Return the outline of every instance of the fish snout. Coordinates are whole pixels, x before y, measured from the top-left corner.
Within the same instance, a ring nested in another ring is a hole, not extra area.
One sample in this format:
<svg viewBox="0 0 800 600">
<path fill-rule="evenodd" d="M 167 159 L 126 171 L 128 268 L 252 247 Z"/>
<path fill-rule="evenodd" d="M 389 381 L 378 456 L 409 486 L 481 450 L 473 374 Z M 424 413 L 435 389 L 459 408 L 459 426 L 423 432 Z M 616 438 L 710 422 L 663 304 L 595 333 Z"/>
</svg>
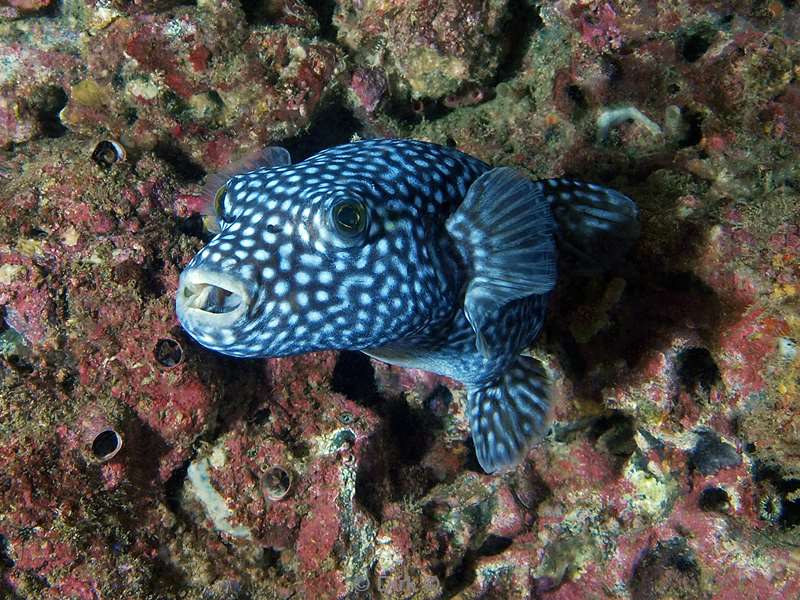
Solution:
<svg viewBox="0 0 800 600">
<path fill-rule="evenodd" d="M 176 308 L 179 319 L 184 326 L 204 328 L 230 327 L 246 313 L 252 301 L 252 297 L 243 281 L 229 274 L 198 268 L 183 271 L 180 278 L 176 301 Z"/>
</svg>

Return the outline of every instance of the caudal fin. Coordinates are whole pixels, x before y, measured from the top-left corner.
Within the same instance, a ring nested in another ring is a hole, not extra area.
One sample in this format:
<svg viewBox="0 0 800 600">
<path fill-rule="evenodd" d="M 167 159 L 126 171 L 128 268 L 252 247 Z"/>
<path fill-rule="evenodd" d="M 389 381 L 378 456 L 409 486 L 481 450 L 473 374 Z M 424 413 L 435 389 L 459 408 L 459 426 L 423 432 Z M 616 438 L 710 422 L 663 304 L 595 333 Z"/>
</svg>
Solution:
<svg viewBox="0 0 800 600">
<path fill-rule="evenodd" d="M 527 356 L 519 356 L 502 376 L 492 384 L 468 388 L 467 399 L 467 409 L 473 441 L 480 465 L 488 473 L 512 468 L 523 459 L 528 448 L 546 434 L 549 425 L 550 411 L 547 376 L 540 362 Z"/>
<path fill-rule="evenodd" d="M 557 226 L 556 233 L 560 252 L 570 255 L 577 260 L 582 267 L 588 269 L 604 269 L 619 261 L 638 239 L 640 228 L 638 207 L 630 198 L 610 188 L 587 182 L 561 178 L 536 181 L 549 204 Z"/>
</svg>

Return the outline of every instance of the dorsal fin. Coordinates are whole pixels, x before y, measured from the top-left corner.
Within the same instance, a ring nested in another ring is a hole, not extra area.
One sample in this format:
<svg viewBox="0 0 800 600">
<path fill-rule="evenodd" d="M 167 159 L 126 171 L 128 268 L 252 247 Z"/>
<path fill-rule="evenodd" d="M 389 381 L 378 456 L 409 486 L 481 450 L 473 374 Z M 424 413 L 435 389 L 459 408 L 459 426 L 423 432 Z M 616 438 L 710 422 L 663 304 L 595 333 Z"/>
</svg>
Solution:
<svg viewBox="0 0 800 600">
<path fill-rule="evenodd" d="M 231 163 L 221 171 L 207 175 L 201 194 L 205 200 L 201 214 L 211 216 L 215 215 L 215 201 L 217 192 L 232 176 L 264 168 L 289 165 L 291 161 L 289 153 L 286 149 L 276 146 L 269 146 L 245 156 Z"/>
</svg>

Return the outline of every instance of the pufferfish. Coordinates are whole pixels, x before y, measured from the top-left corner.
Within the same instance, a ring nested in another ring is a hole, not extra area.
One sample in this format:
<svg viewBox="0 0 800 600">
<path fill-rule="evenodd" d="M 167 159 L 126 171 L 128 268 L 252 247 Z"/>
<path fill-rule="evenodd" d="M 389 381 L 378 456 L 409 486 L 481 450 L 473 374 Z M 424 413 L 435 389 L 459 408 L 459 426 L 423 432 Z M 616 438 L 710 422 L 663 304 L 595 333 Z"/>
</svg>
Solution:
<svg viewBox="0 0 800 600">
<path fill-rule="evenodd" d="M 211 182 L 208 194 L 219 232 L 190 262 L 180 276 L 176 307 L 181 326 L 202 346 L 237 357 L 277 357 L 322 350 L 357 350 L 388 363 L 427 370 L 464 382 L 467 391 L 466 410 L 477 458 L 484 471 L 491 473 L 513 468 L 549 429 L 550 404 L 546 371 L 538 360 L 522 354 L 534 342 L 544 323 L 549 294 L 556 284 L 558 251 L 566 252 L 586 265 L 605 264 L 620 256 L 639 235 L 638 209 L 632 199 L 600 185 L 561 178 L 533 181 L 514 167 L 493 167 L 460 151 L 426 142 L 402 139 L 373 139 L 332 147 L 293 165 L 286 150 L 267 147 L 249 170 Z"/>
</svg>

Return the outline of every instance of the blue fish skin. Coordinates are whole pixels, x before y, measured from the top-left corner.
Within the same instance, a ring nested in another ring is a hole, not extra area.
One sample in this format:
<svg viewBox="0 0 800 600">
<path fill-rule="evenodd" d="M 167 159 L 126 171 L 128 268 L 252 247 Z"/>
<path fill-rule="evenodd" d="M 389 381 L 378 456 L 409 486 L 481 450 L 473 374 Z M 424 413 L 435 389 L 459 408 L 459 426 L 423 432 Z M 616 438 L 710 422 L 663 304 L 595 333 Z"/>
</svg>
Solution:
<svg viewBox="0 0 800 600">
<path fill-rule="evenodd" d="M 638 213 L 631 199 L 600 186 L 559 179 L 534 182 L 509 168 L 496 168 L 454 149 L 416 140 L 366 140 L 330 148 L 292 166 L 275 151 L 265 166 L 229 178 L 217 196 L 220 232 L 195 256 L 182 273 L 176 303 L 177 314 L 186 331 L 205 347 L 230 355 L 244 357 L 284 356 L 319 350 L 358 350 L 391 363 L 430 370 L 466 383 L 468 391 L 468 414 L 479 462 L 489 473 L 512 467 L 522 459 L 529 445 L 547 433 L 549 408 L 546 374 L 538 362 L 520 355 L 538 336 L 545 316 L 548 294 L 555 283 L 556 238 L 576 256 L 628 245 L 638 234 Z"/>
</svg>

